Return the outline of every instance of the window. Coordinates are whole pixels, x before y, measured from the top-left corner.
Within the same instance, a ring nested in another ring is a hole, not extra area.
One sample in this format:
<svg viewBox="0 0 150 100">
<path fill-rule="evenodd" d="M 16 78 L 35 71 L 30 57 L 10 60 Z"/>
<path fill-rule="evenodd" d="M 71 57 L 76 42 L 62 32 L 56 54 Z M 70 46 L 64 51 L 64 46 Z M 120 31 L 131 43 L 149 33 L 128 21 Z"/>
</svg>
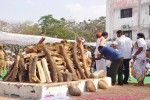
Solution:
<svg viewBox="0 0 150 100">
<path fill-rule="evenodd" d="M 129 9 L 121 9 L 121 18 L 125 18 L 132 17 L 132 8 L 127 8 Z"/>
<path fill-rule="evenodd" d="M 124 35 L 130 38 L 131 40 L 132 38 L 132 31 L 130 30 L 126 31 L 123 31 Z"/>
</svg>

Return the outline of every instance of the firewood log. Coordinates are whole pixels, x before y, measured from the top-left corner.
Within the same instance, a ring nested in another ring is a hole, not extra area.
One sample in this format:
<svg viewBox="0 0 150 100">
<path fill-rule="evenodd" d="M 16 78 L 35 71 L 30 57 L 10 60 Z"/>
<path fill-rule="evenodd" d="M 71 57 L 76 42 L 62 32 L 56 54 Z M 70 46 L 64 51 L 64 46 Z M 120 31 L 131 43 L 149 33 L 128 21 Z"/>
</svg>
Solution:
<svg viewBox="0 0 150 100">
<path fill-rule="evenodd" d="M 26 53 L 37 53 L 42 51 L 43 50 L 44 44 L 38 44 L 34 46 L 27 46 L 26 51 Z"/>
<path fill-rule="evenodd" d="M 36 56 L 32 55 L 30 57 L 29 72 L 29 82 L 41 83 L 40 82 L 40 81 L 36 75 L 36 65 L 38 58 Z"/>
<path fill-rule="evenodd" d="M 65 70 L 67 68 L 65 66 L 61 65 L 57 65 L 58 70 Z"/>
<path fill-rule="evenodd" d="M 11 80 L 11 81 L 15 81 L 18 71 L 18 68 L 20 56 L 18 55 L 17 54 L 15 61 L 15 63 L 12 75 Z"/>
<path fill-rule="evenodd" d="M 66 65 L 69 70 L 73 75 L 73 79 L 74 81 L 78 80 L 77 74 L 76 74 L 73 63 L 72 62 L 68 57 L 67 53 L 65 52 L 64 47 L 63 45 L 60 45 L 60 49 L 61 53 L 63 56 L 66 62 Z"/>
<path fill-rule="evenodd" d="M 52 59 L 51 53 L 45 46 L 44 48 L 44 53 L 46 54 L 48 62 L 51 68 L 51 77 L 53 82 L 56 82 L 64 80 L 63 79 L 62 74 L 61 75 L 57 67 L 56 63 L 53 58 Z M 58 77 L 58 75 L 59 75 L 59 76 Z M 60 78 L 59 79 L 59 77 L 60 77 Z"/>
<path fill-rule="evenodd" d="M 21 56 L 20 55 L 19 64 L 19 74 L 18 72 L 19 78 L 20 83 L 21 82 L 25 82 L 26 80 L 27 74 L 27 70 L 25 68 L 24 58 Z"/>
<path fill-rule="evenodd" d="M 37 65 L 38 70 L 41 83 L 45 83 L 46 81 L 46 79 L 43 68 L 42 69 L 41 61 L 37 61 L 36 65 Z"/>
<path fill-rule="evenodd" d="M 47 62 L 45 58 L 42 58 L 42 61 L 41 59 L 43 68 L 45 74 L 46 80 L 48 83 L 51 82 L 52 82 L 50 75 L 50 71 L 48 70 L 48 66 Z"/>
<path fill-rule="evenodd" d="M 83 67 L 87 78 L 89 78 L 91 74 L 89 70 L 87 69 L 88 67 L 86 63 L 86 59 L 84 51 L 84 48 L 81 40 L 76 41 L 78 42 L 78 45 L 80 49 L 82 61 L 83 63 Z"/>
<path fill-rule="evenodd" d="M 30 55 L 34 55 L 38 57 L 42 57 L 46 55 L 45 54 L 41 52 L 39 53 L 33 53 L 25 54 L 24 53 L 23 58 L 30 58 Z"/>
<path fill-rule="evenodd" d="M 39 44 L 43 43 L 45 41 L 45 37 L 42 37 L 38 43 Z"/>
<path fill-rule="evenodd" d="M 81 79 L 85 79 L 86 77 L 79 63 L 79 60 L 78 60 L 76 52 L 77 52 L 76 45 L 77 47 L 76 43 L 74 43 L 73 54 L 74 61 L 75 65 L 77 68 L 80 74 L 81 78 Z"/>
<path fill-rule="evenodd" d="M 63 77 L 63 81 L 67 82 L 72 81 L 72 76 L 73 78 L 72 73 L 68 72 L 62 72 Z"/>
<path fill-rule="evenodd" d="M 55 57 L 53 57 L 53 58 L 58 66 L 59 63 L 59 65 L 63 63 L 62 62 L 61 58 Z"/>
</svg>

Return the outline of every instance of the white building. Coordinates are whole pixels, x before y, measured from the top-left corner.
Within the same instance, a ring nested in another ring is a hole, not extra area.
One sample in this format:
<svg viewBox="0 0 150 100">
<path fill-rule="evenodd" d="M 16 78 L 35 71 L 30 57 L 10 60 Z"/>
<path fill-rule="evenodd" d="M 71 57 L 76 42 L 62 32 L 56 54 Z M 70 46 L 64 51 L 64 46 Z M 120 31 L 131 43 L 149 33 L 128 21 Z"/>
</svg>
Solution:
<svg viewBox="0 0 150 100">
<path fill-rule="evenodd" d="M 145 34 L 146 39 L 150 39 L 150 0 L 107 0 L 106 23 L 106 30 L 109 34 L 110 32 L 110 38 L 112 38 L 116 37 L 116 34 L 115 34 L 117 30 L 121 30 L 124 31 L 125 35 L 129 36 L 132 40 L 136 40 L 137 36 L 137 33 L 141 32 Z"/>
</svg>

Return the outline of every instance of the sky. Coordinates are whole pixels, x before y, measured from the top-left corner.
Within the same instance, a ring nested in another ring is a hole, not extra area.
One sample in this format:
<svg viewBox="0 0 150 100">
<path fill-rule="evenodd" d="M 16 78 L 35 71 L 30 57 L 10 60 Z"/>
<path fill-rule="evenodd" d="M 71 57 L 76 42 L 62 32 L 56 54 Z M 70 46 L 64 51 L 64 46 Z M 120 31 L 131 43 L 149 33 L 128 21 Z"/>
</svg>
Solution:
<svg viewBox="0 0 150 100">
<path fill-rule="evenodd" d="M 78 22 L 80 22 L 84 20 L 93 19 L 94 19 L 98 18 L 102 16 L 106 16 L 106 0 L 0 0 L 0 20 L 2 20 L 14 22 L 22 22 L 27 21 L 38 22 L 42 15 L 43 16 L 50 14 L 56 19 L 65 18 L 65 19 L 74 20 Z"/>
</svg>

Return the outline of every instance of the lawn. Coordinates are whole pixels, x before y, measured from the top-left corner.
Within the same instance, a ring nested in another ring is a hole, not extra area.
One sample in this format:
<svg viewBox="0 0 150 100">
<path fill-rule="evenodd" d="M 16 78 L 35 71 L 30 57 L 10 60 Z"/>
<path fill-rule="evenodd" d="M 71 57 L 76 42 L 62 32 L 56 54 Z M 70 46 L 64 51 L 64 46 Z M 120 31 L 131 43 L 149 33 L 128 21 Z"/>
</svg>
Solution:
<svg viewBox="0 0 150 100">
<path fill-rule="evenodd" d="M 150 76 L 146 76 L 144 82 L 146 84 L 150 84 Z M 127 81 L 130 83 L 137 83 L 137 81 L 133 76 L 131 81 Z M 5 76 L 7 71 L 5 69 L 2 74 L 2 76 Z M 2 77 L 0 77 L 0 80 L 2 80 Z"/>
</svg>

